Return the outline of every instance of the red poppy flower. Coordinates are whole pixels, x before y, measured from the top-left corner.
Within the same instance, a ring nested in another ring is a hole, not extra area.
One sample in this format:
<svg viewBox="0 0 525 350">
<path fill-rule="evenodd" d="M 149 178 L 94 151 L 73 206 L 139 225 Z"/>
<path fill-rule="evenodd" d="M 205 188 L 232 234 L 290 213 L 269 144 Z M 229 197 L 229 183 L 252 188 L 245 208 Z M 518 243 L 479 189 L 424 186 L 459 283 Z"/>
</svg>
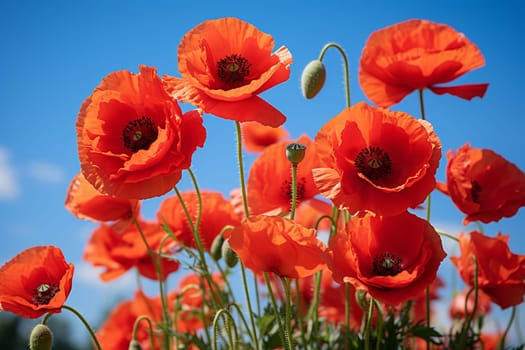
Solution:
<svg viewBox="0 0 525 350">
<path fill-rule="evenodd" d="M 143 199 L 161 195 L 171 190 L 180 179 L 182 170 L 190 166 L 193 153 L 198 146 L 203 147 L 206 132 L 202 124 L 202 117 L 198 111 L 191 111 L 183 114 L 176 101 L 167 94 L 154 68 L 144 66 L 140 66 L 140 74 L 133 74 L 127 71 L 114 72 L 106 77 L 90 96 L 84 102 L 79 113 L 76 125 L 79 155 L 82 172 L 86 178 L 98 191 L 112 196 L 133 199 Z"/>
<path fill-rule="evenodd" d="M 512 217 L 525 203 L 525 174 L 515 165 L 493 151 L 488 149 L 471 148 L 467 143 L 456 152 L 450 151 L 447 154 L 448 163 L 447 168 L 447 184 L 438 184 L 438 189 L 448 195 L 459 209 L 468 216 L 464 219 L 464 225 L 477 220 L 487 223 L 494 221 L 498 221 L 503 217 Z"/>
<path fill-rule="evenodd" d="M 314 179 L 321 194 L 332 201 L 337 206 L 347 208 L 352 214 L 361 211 L 372 211 L 379 215 L 395 215 L 420 204 L 435 187 L 435 174 L 441 155 L 441 144 L 429 123 L 412 117 L 408 114 L 371 107 L 365 103 L 358 103 L 342 112 L 323 126 L 315 138 L 316 150 L 323 166 L 318 169 L 313 169 Z"/>
<path fill-rule="evenodd" d="M 340 283 L 347 282 L 353 284 L 356 289 L 366 290 L 371 296 L 388 305 L 396 305 L 420 295 L 426 287 L 435 280 L 437 271 L 441 262 L 446 255 L 442 247 L 440 237 L 431 225 L 426 221 L 408 212 L 399 215 L 384 217 L 367 214 L 362 217 L 354 217 L 346 224 L 346 230 L 340 231 L 332 238 L 326 258 L 328 266 L 333 272 L 334 280 Z"/>
<path fill-rule="evenodd" d="M 372 33 L 364 47 L 360 61 L 359 78 L 362 89 L 368 98 L 376 104 L 382 107 L 388 107 L 399 102 L 406 96 L 414 91 L 427 88 L 437 94 L 447 93 L 469 100 L 475 97 L 483 97 L 489 84 L 476 84 L 456 86 L 436 86 L 436 84 L 447 83 L 485 64 L 484 57 L 478 48 L 462 34 L 447 25 L 435 23 L 425 20 L 419 20 L 413 19 L 390 26 Z"/>
<path fill-rule="evenodd" d="M 257 215 L 243 220 L 240 225 L 226 235 L 232 250 L 236 252 L 247 268 L 256 273 L 273 272 L 281 277 L 300 278 L 314 274 L 325 266 L 321 259 L 323 253 L 326 247 L 321 241 L 317 239 L 315 230 L 306 228 L 288 219 L 274 216 Z"/>
<path fill-rule="evenodd" d="M 139 201 L 131 199 L 118 198 L 103 194 L 96 190 L 85 178 L 80 172 L 72 181 L 69 187 L 65 203 L 66 208 L 74 215 L 78 218 L 102 222 L 113 221 L 122 221 L 127 222 L 138 214 L 139 208 Z"/>
<path fill-rule="evenodd" d="M 149 298 L 141 292 L 137 291 L 133 299 L 127 300 L 116 306 L 111 312 L 96 334 L 98 341 L 103 349 L 107 349 L 124 350 L 129 348 L 129 344 L 132 338 L 132 332 L 135 321 L 138 317 L 145 316 L 149 318 L 153 326 L 161 322 L 162 316 L 161 302 L 159 298 Z M 136 339 L 144 350 L 153 350 L 150 345 L 149 336 L 149 329 L 146 321 L 142 321 L 139 325 L 136 335 Z M 161 348 L 162 337 L 156 336 L 155 332 L 153 334 L 155 349 Z"/>
<path fill-rule="evenodd" d="M 509 235 L 503 235 L 500 233 L 495 237 L 488 237 L 474 230 L 468 235 L 459 234 L 460 257 L 451 257 L 452 261 L 457 268 L 463 280 L 472 287 L 475 267 L 472 257 L 476 257 L 478 269 L 478 288 L 488 295 L 492 301 L 497 304 L 503 309 L 520 304 L 524 300 L 525 290 L 525 255 L 513 254 L 510 250 L 508 244 Z"/>
<path fill-rule="evenodd" d="M 287 48 L 283 46 L 273 53 L 274 42 L 273 37 L 260 31 L 252 25 L 236 18 L 221 18 L 203 22 L 188 32 L 181 41 L 178 51 L 178 69 L 183 78 L 164 76 L 163 78 L 168 90 L 180 101 L 191 103 L 206 112 L 224 118 L 239 121 L 257 121 L 263 124 L 275 127 L 281 125 L 287 119 L 284 115 L 257 95 L 288 79 L 290 74 L 289 66 L 293 60 Z"/>
<path fill-rule="evenodd" d="M 0 311 L 6 311 L 25 318 L 37 318 L 49 312 L 54 313 L 59 313 L 71 290 L 74 268 L 73 264 L 66 262 L 61 250 L 53 246 L 34 246 L 23 251 L 0 267 L 0 279 L 2 286 L 0 290 Z"/>
<path fill-rule="evenodd" d="M 120 276 L 135 266 L 141 275 L 154 280 L 158 279 L 156 270 L 151 256 L 148 251 L 146 246 L 140 236 L 138 229 L 134 224 L 130 225 L 122 232 L 114 229 L 115 225 L 107 225 L 103 223 L 93 233 L 84 251 L 84 260 L 91 262 L 95 266 L 101 266 L 106 269 L 99 275 L 103 281 L 110 281 Z M 140 222 L 141 229 L 151 249 L 155 251 L 154 258 L 159 259 L 158 252 L 163 238 L 166 234 L 162 228 L 155 222 L 144 222 Z M 166 258 L 161 258 L 162 279 L 165 280 L 170 273 L 178 270 L 179 266 L 179 261 Z M 173 241 L 169 240 L 163 244 L 163 253 L 168 254 L 173 253 L 175 245 Z"/>
<path fill-rule="evenodd" d="M 244 149 L 250 152 L 260 152 L 269 146 L 281 140 L 289 137 L 289 134 L 283 126 L 279 127 L 270 127 L 257 122 L 246 122 L 241 124 L 242 131 Z"/>
<path fill-rule="evenodd" d="M 202 202 L 202 211 L 199 226 L 199 233 L 202 244 L 205 250 L 209 250 L 213 241 L 226 225 L 236 226 L 239 222 L 239 220 L 228 200 L 225 199 L 221 193 L 210 191 L 200 191 Z M 166 224 L 181 243 L 189 247 L 197 248 L 192 231 L 188 222 L 182 206 L 177 197 L 167 197 L 161 204 L 157 214 L 158 220 L 160 224 Z M 181 194 L 186 207 L 193 221 L 196 218 L 199 210 L 199 201 L 195 191 L 188 191 Z"/>
<path fill-rule="evenodd" d="M 297 141 L 282 141 L 266 148 L 253 163 L 251 167 L 247 183 L 248 195 L 248 202 L 251 214 L 277 214 L 289 211 L 291 206 L 292 190 L 292 165 L 286 155 L 286 146 L 292 142 L 296 142 L 306 146 L 306 151 L 304 159 L 297 165 L 297 203 L 310 199 L 317 195 L 319 192 L 314 183 L 312 175 L 312 168 L 319 166 L 315 146 L 311 140 L 306 136 L 302 136 Z"/>
</svg>

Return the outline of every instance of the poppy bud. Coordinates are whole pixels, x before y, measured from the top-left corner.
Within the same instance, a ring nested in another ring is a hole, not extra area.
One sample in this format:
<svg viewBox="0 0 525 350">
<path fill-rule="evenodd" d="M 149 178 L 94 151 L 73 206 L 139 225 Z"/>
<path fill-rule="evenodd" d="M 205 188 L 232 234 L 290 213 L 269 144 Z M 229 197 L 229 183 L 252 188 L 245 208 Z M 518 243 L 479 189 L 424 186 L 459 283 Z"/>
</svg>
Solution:
<svg viewBox="0 0 525 350">
<path fill-rule="evenodd" d="M 356 290 L 355 297 L 357 302 L 363 310 L 367 310 L 369 307 L 370 299 L 368 293 L 364 290 Z"/>
<path fill-rule="evenodd" d="M 29 347 L 30 350 L 51 350 L 52 346 L 53 338 L 51 330 L 47 326 L 43 324 L 37 324 L 33 329 L 30 334 Z"/>
<path fill-rule="evenodd" d="M 324 65 L 321 60 L 313 60 L 305 67 L 302 73 L 301 80 L 301 87 L 304 98 L 311 99 L 317 95 L 324 85 L 326 77 L 326 71 Z"/>
<path fill-rule="evenodd" d="M 306 150 L 306 146 L 302 144 L 298 143 L 291 143 L 286 146 L 286 155 L 289 161 L 295 166 L 297 165 L 304 159 Z"/>
<path fill-rule="evenodd" d="M 216 261 L 220 261 L 222 252 L 222 247 L 223 243 L 225 240 L 222 234 L 218 234 L 214 239 L 210 248 L 210 254 L 212 258 Z"/>
<path fill-rule="evenodd" d="M 137 340 L 133 339 L 130 343 L 128 349 L 129 350 L 142 350 L 142 348 L 140 344 Z"/>
<path fill-rule="evenodd" d="M 225 240 L 222 245 L 222 257 L 226 263 L 230 268 L 234 267 L 237 264 L 238 260 L 238 256 L 230 247 L 229 241 Z"/>
</svg>

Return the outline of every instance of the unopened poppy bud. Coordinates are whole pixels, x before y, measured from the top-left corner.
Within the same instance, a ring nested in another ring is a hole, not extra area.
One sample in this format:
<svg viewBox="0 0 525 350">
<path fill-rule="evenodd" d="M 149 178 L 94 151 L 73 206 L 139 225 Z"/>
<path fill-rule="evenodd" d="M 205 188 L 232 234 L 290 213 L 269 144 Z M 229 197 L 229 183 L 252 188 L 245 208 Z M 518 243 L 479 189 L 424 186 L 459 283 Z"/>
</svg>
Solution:
<svg viewBox="0 0 525 350">
<path fill-rule="evenodd" d="M 238 255 L 232 250 L 230 246 L 229 241 L 225 240 L 222 245 L 222 257 L 226 263 L 230 268 L 234 267 L 237 264 L 238 260 Z"/>
<path fill-rule="evenodd" d="M 293 165 L 297 165 L 304 159 L 306 150 L 306 146 L 302 144 L 298 143 L 291 143 L 286 146 L 286 155 L 288 159 L 292 164 Z"/>
<path fill-rule="evenodd" d="M 42 324 L 37 324 L 33 329 L 30 334 L 29 347 L 30 350 L 49 350 L 52 348 L 53 336 L 51 331 L 46 325 Z"/>
<path fill-rule="evenodd" d="M 133 339 L 130 343 L 128 349 L 129 350 L 142 350 L 142 348 L 140 344 L 137 340 Z"/>
<path fill-rule="evenodd" d="M 223 243 L 225 240 L 222 234 L 218 234 L 214 239 L 210 248 L 210 254 L 212 258 L 216 261 L 218 261 L 221 259 L 222 251 L 222 247 Z"/>
<path fill-rule="evenodd" d="M 355 294 L 355 297 L 357 302 L 363 310 L 367 310 L 369 307 L 369 302 L 370 302 L 368 293 L 366 291 L 362 290 L 357 290 Z"/>
<path fill-rule="evenodd" d="M 313 60 L 305 67 L 302 73 L 301 80 L 301 85 L 303 96 L 309 100 L 317 95 L 324 85 L 326 77 L 326 71 L 324 65 L 321 60 Z"/>
</svg>

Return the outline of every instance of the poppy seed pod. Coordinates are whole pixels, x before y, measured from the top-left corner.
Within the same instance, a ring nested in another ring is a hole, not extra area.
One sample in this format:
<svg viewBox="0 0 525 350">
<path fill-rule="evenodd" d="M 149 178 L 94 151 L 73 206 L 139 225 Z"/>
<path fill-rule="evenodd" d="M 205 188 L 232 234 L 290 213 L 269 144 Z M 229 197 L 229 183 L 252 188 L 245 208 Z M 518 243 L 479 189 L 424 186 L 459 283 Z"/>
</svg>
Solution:
<svg viewBox="0 0 525 350">
<path fill-rule="evenodd" d="M 222 246 L 225 240 L 222 234 L 219 234 L 213 241 L 210 250 L 210 254 L 215 261 L 219 261 L 221 259 L 222 251 Z"/>
<path fill-rule="evenodd" d="M 30 350 L 50 350 L 52 347 L 53 338 L 51 330 L 47 326 L 43 324 L 37 324 L 33 329 L 30 334 L 29 347 Z"/>
<path fill-rule="evenodd" d="M 233 268 L 237 263 L 239 259 L 238 255 L 232 250 L 230 246 L 229 241 L 225 240 L 222 245 L 222 257 L 226 263 L 230 268 Z"/>
<path fill-rule="evenodd" d="M 313 60 L 305 67 L 302 73 L 301 80 L 301 87 L 304 98 L 311 99 L 317 95 L 324 85 L 326 78 L 326 71 L 324 65 L 321 60 Z"/>
<path fill-rule="evenodd" d="M 286 146 L 286 154 L 287 158 L 292 164 L 292 165 L 296 166 L 304 159 L 306 150 L 306 146 L 302 144 L 298 143 L 291 143 Z"/>
</svg>

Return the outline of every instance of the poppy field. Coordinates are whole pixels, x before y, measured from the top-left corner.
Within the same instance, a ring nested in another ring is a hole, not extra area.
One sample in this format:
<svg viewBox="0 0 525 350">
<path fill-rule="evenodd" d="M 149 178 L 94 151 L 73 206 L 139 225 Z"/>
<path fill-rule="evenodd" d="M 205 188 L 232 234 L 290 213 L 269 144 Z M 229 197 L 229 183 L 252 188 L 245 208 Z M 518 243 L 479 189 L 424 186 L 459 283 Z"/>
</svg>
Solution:
<svg viewBox="0 0 525 350">
<path fill-rule="evenodd" d="M 83 259 L 101 272 L 98 277 L 108 285 L 133 270 L 138 277 L 134 296 L 113 306 L 101 325 L 94 329 L 69 301 L 75 268 L 57 245 L 35 245 L 0 263 L 0 310 L 36 321 L 28 342 L 31 350 L 51 350 L 54 330 L 45 323 L 63 312 L 72 312 L 83 325 L 95 350 L 145 349 L 367 349 L 524 349 L 525 344 L 519 330 L 510 342 L 509 334 L 519 320 L 517 308 L 523 304 L 525 292 L 525 255 L 514 252 L 509 245 L 510 234 L 487 231 L 483 225 L 512 219 L 525 204 L 525 172 L 493 149 L 472 146 L 467 139 L 461 147 L 450 150 L 441 140 L 426 112 L 425 97 L 445 94 L 474 104 L 490 90 L 489 82 L 456 82 L 486 64 L 481 48 L 450 25 L 423 19 L 412 19 L 386 25 L 370 34 L 358 59 L 358 84 L 369 102 L 351 100 L 348 59 L 343 46 L 329 41 L 302 70 L 300 86 L 305 103 L 316 103 L 333 69 L 323 63 L 327 52 L 342 57 L 345 102 L 338 114 L 325 118 L 317 133 L 292 139 L 286 125 L 289 117 L 263 93 L 288 84 L 295 54 L 270 34 L 237 17 L 223 17 L 199 22 L 181 38 L 177 51 L 178 75 L 160 74 L 155 66 L 141 64 L 136 71 L 119 70 L 106 74 L 79 106 L 75 129 L 80 169 L 65 194 L 65 208 L 76 218 L 97 223 L 83 251 Z M 204 118 L 221 118 L 232 124 L 235 134 L 238 185 L 225 196 L 222 191 L 202 186 L 193 168 L 195 154 L 207 152 L 207 137 L 215 132 L 206 128 Z M 433 225 L 432 201 L 435 194 L 445 195 L 470 228 L 458 235 Z M 438 323 L 435 307 L 440 291 L 449 282 L 438 274 L 445 260 L 450 260 L 461 286 L 449 302 L 450 324 Z M 509 311 L 499 331 L 487 330 L 484 322 L 494 309 Z M 142 214 L 145 202 L 162 196 L 154 220 Z M 392 108 L 409 96 L 418 100 L 418 110 L 400 111 Z M 145 292 L 141 280 L 156 285 L 156 295 Z M 458 254 L 448 255 L 444 244 L 454 244 Z M 436 175 L 439 167 L 445 169 L 446 179 L 440 181 Z M 246 152 L 255 157 L 249 168 L 244 161 Z M 184 178 L 192 189 L 178 188 Z M 167 283 L 175 275 L 178 283 Z"/>
</svg>

